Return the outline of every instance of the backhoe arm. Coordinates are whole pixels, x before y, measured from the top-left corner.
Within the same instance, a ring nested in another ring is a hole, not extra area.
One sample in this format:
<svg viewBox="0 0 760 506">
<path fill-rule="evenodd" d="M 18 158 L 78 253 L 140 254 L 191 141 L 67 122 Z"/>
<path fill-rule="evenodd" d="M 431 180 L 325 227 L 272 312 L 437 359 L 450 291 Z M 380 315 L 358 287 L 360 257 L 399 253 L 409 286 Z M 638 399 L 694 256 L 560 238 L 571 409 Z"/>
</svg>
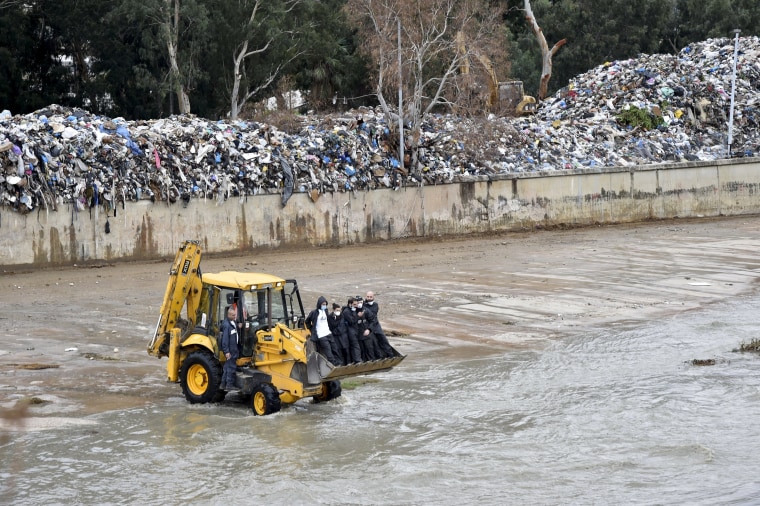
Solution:
<svg viewBox="0 0 760 506">
<path fill-rule="evenodd" d="M 200 291 L 202 287 L 202 281 L 200 268 L 201 250 L 197 241 L 185 241 L 179 248 L 169 273 L 169 277 L 155 332 L 147 350 L 150 355 L 159 358 L 169 355 L 169 346 L 170 332 L 176 325 L 180 317 L 183 306 L 187 303 L 187 318 L 194 326 Z"/>
</svg>

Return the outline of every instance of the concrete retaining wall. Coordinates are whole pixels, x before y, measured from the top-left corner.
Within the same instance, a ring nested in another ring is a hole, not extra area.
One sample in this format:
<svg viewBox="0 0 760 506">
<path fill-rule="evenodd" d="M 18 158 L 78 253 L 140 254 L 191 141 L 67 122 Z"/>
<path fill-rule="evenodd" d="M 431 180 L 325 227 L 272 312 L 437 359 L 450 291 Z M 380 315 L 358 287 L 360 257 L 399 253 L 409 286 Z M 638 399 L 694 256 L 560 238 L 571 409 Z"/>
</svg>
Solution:
<svg viewBox="0 0 760 506">
<path fill-rule="evenodd" d="M 185 239 L 199 239 L 205 253 L 245 252 L 257 248 L 294 247 L 347 244 L 408 237 L 430 237 L 492 231 L 518 230 L 561 225 L 578 226 L 599 223 L 616 223 L 669 218 L 753 214 L 760 213 L 760 159 L 638 167 L 630 170 L 621 168 L 485 178 L 471 182 L 366 192 L 326 194 L 314 202 L 304 193 L 295 194 L 283 209 L 278 194 L 231 199 L 219 204 L 214 201 L 192 200 L 186 207 L 181 204 L 131 202 L 106 215 L 102 207 L 77 212 L 72 204 L 61 205 L 57 212 L 35 211 L 23 216 L 8 208 L 0 208 L 0 266 L 51 266 L 100 261 L 142 260 L 174 256 L 177 246 Z M 106 234 L 106 221 L 111 232 Z"/>
</svg>

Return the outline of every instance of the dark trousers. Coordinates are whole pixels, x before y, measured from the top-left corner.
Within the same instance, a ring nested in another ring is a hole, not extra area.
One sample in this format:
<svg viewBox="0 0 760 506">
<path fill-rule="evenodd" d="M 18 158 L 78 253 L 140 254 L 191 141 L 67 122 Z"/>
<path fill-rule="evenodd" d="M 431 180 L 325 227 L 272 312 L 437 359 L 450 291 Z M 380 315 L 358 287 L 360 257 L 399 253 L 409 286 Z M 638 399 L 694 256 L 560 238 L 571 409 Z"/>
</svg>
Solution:
<svg viewBox="0 0 760 506">
<path fill-rule="evenodd" d="M 335 345 L 335 349 L 332 351 L 336 358 L 341 363 L 338 365 L 348 365 L 351 361 L 348 337 L 343 333 L 333 334 L 333 342 Z"/>
<path fill-rule="evenodd" d="M 236 372 L 237 368 L 236 363 L 237 356 L 231 356 L 231 358 L 225 361 L 223 365 L 223 371 L 221 384 L 223 388 L 226 385 L 236 385 Z"/>
<path fill-rule="evenodd" d="M 381 354 L 385 358 L 390 358 L 395 356 L 394 351 L 379 324 L 378 325 L 374 332 L 376 339 L 377 346 Z"/>
<path fill-rule="evenodd" d="M 362 355 L 363 361 L 371 361 L 376 360 L 383 357 L 381 353 L 377 346 L 376 339 L 373 333 L 370 333 L 366 336 L 361 336 L 359 339 Z"/>
<path fill-rule="evenodd" d="M 340 365 L 337 358 L 336 358 L 333 353 L 334 346 L 333 335 L 329 334 L 323 337 L 317 339 L 317 345 L 319 353 L 323 355 L 330 363 L 336 365 Z"/>
<path fill-rule="evenodd" d="M 362 361 L 362 357 L 361 348 L 358 337 L 355 331 L 353 332 L 349 331 L 347 334 L 348 344 L 348 349 L 351 363 L 358 363 Z"/>
</svg>

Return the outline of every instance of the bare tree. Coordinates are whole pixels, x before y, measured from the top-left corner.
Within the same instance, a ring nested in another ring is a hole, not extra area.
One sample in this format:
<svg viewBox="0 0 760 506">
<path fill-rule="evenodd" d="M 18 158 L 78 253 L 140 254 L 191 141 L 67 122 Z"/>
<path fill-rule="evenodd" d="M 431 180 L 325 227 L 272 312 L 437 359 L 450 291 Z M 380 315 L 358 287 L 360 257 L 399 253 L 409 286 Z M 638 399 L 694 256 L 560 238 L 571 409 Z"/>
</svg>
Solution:
<svg viewBox="0 0 760 506">
<path fill-rule="evenodd" d="M 246 79 L 246 67 L 245 62 L 249 57 L 267 52 L 274 40 L 274 36 L 268 38 L 263 45 L 254 49 L 249 48 L 256 29 L 266 22 L 266 16 L 261 16 L 261 9 L 263 5 L 263 0 L 241 0 L 242 7 L 251 9 L 242 27 L 240 40 L 233 55 L 233 76 L 232 89 L 230 93 L 230 118 L 236 119 L 245 103 L 255 95 L 269 86 L 277 79 L 283 66 L 295 59 L 300 53 L 293 55 L 286 61 L 282 62 L 269 72 L 265 78 L 254 85 Z M 284 15 L 290 12 L 303 0 L 288 0 L 284 2 Z M 294 33 L 280 31 L 277 36 Z"/>
<path fill-rule="evenodd" d="M 191 109 L 189 98 L 179 67 L 178 59 L 179 43 L 180 13 L 180 0 L 164 0 L 162 21 L 161 24 L 161 33 L 167 48 L 167 55 L 169 60 L 171 80 L 178 99 L 180 114 L 189 114 Z"/>
<path fill-rule="evenodd" d="M 201 0 L 120 0 L 117 12 L 139 28 L 144 48 L 145 57 L 154 63 L 154 68 L 161 73 L 161 77 L 152 75 L 152 71 L 147 71 L 136 65 L 135 70 L 141 80 L 161 93 L 162 98 L 167 89 L 177 95 L 180 114 L 187 114 L 191 113 L 189 96 L 195 84 L 204 71 L 197 60 L 210 38 L 208 31 L 209 14 L 205 3 Z"/>
<path fill-rule="evenodd" d="M 547 96 L 548 90 L 548 83 L 551 77 L 552 69 L 552 58 L 567 41 L 567 39 L 563 39 L 559 41 L 550 49 L 542 30 L 539 26 L 532 11 L 531 5 L 529 0 L 524 0 L 524 6 L 526 21 L 530 26 L 538 41 L 542 52 L 542 70 L 537 99 L 542 100 Z"/>
<path fill-rule="evenodd" d="M 364 48 L 378 68 L 374 77 L 375 93 L 389 125 L 396 125 L 400 114 L 410 135 L 406 139 L 411 152 L 411 168 L 416 171 L 417 148 L 421 137 L 421 126 L 427 114 L 437 109 L 455 110 L 460 96 L 457 77 L 462 66 L 474 55 L 480 54 L 486 40 L 496 37 L 497 31 L 494 21 L 500 19 L 479 0 L 419 0 L 413 3 L 401 0 L 349 0 L 345 10 L 361 28 Z M 401 110 L 393 103 L 401 85 L 403 98 Z M 397 34 L 399 23 L 401 34 L 400 48 L 402 64 L 399 69 L 399 43 Z M 468 41 L 466 46 L 457 43 L 458 32 Z"/>
<path fill-rule="evenodd" d="M 197 56 L 198 47 L 207 37 L 205 27 L 208 21 L 208 14 L 204 6 L 196 0 L 124 0 L 121 8 L 126 14 L 128 18 L 139 22 L 155 33 L 155 47 L 161 47 L 168 66 L 163 79 L 169 83 L 169 89 L 176 94 L 181 115 L 191 113 L 189 94 L 197 74 L 201 73 L 200 66 L 194 61 Z"/>
</svg>

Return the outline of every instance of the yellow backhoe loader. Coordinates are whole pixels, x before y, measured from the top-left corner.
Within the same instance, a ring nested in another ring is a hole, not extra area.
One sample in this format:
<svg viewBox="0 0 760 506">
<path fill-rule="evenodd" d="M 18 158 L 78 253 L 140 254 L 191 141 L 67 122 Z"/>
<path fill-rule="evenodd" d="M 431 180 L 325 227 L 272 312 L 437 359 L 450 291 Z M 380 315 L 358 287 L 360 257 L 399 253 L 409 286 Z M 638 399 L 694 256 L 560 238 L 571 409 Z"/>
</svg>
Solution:
<svg viewBox="0 0 760 506">
<path fill-rule="evenodd" d="M 236 385 L 243 397 L 248 399 L 256 416 L 278 412 L 283 404 L 290 404 L 306 397 L 312 397 L 315 402 L 329 401 L 341 395 L 340 379 L 388 370 L 399 364 L 406 357 L 393 348 L 394 357 L 342 366 L 334 365 L 318 353 L 305 326 L 304 310 L 296 281 L 267 274 L 242 272 L 200 273 L 201 250 L 198 241 L 185 241 L 179 248 L 169 273 L 169 278 L 156 329 L 147 349 L 149 355 L 159 358 L 168 357 L 167 374 L 169 382 L 179 382 L 186 399 L 191 403 L 221 402 L 227 393 L 220 385 L 225 357 L 220 350 L 221 325 L 229 307 L 235 308 L 240 329 L 239 340 L 241 355 L 237 360 Z M 182 318 L 182 310 L 186 305 L 186 315 Z"/>
</svg>

